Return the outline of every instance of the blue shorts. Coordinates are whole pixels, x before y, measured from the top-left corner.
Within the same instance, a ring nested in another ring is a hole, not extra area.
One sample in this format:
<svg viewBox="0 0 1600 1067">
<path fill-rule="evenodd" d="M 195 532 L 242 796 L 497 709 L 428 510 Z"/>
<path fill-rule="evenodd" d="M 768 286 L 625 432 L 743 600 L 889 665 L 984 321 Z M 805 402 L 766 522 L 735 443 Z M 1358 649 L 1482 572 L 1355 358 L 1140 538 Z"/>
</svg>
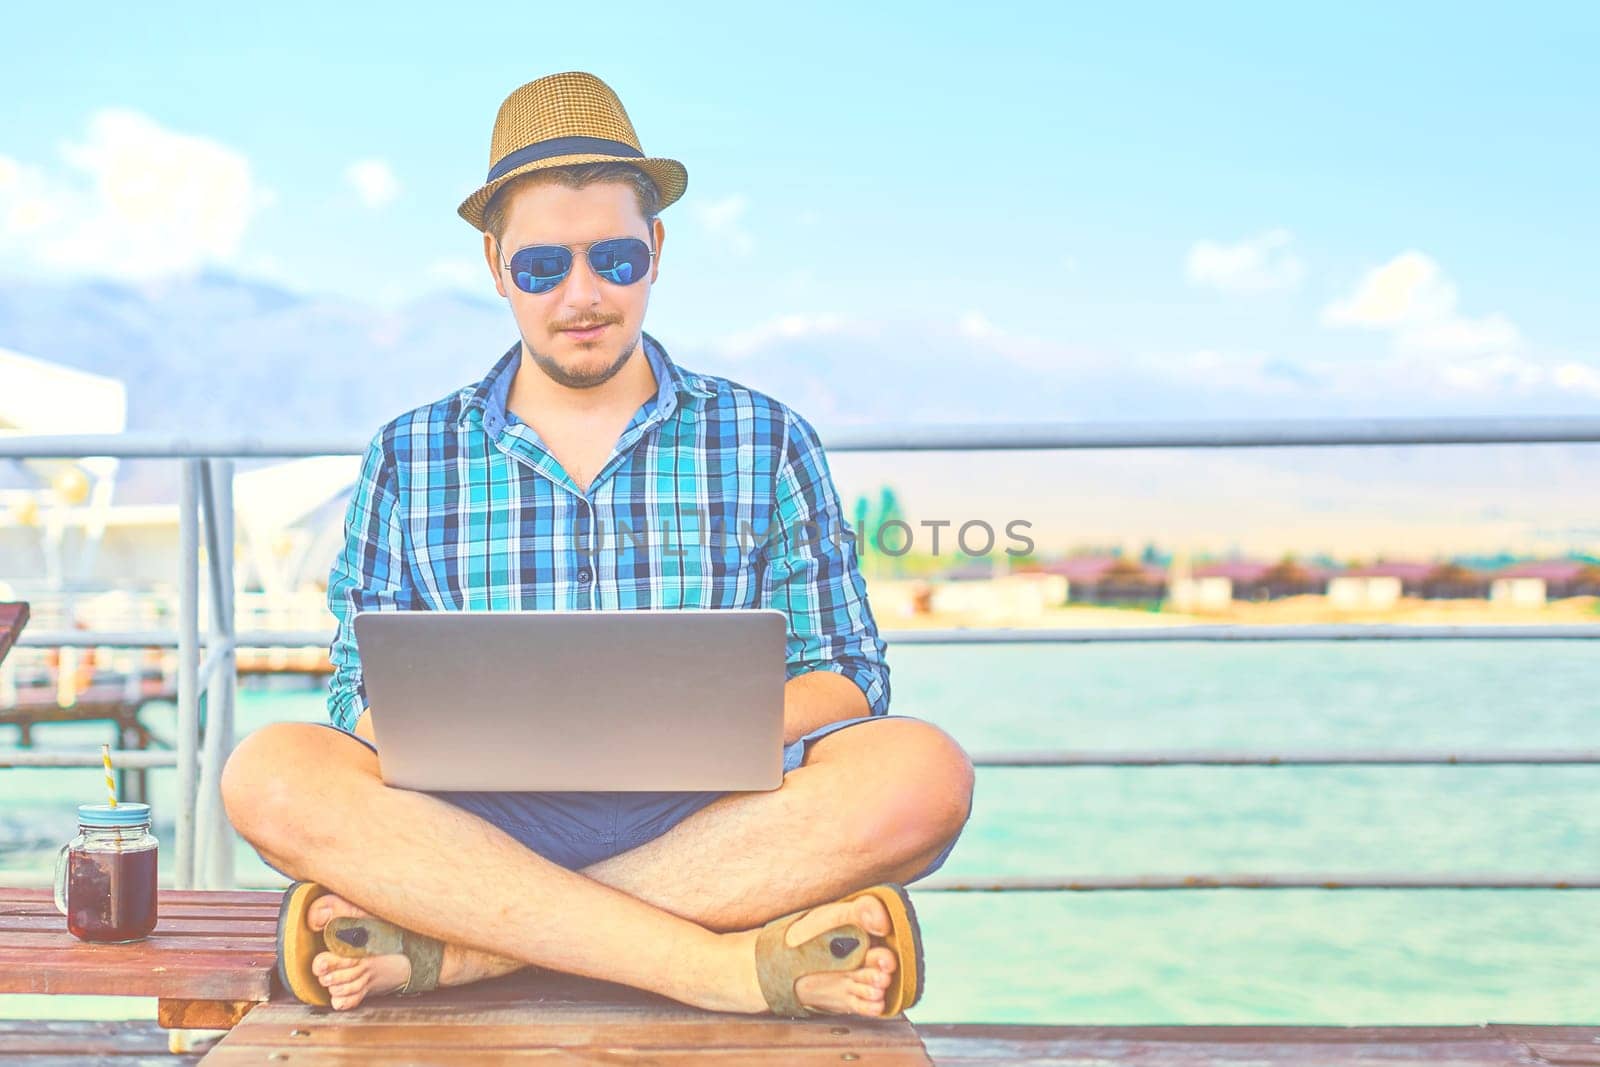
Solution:
<svg viewBox="0 0 1600 1067">
<path fill-rule="evenodd" d="M 686 818 L 725 794 L 721 791 L 648 791 L 626 792 L 573 791 L 518 792 L 504 791 L 424 791 L 465 809 L 496 826 L 533 851 L 563 867 L 576 870 L 631 849 L 663 835 Z M 783 771 L 785 775 L 801 766 L 811 743 L 835 731 L 862 723 L 907 716 L 881 715 L 845 719 L 826 724 L 783 747 Z M 942 866 L 959 838 L 959 833 L 929 865 L 909 881 L 922 879 Z M 357 740 L 377 753 L 376 747 L 369 741 L 326 722 L 316 723 Z"/>
</svg>

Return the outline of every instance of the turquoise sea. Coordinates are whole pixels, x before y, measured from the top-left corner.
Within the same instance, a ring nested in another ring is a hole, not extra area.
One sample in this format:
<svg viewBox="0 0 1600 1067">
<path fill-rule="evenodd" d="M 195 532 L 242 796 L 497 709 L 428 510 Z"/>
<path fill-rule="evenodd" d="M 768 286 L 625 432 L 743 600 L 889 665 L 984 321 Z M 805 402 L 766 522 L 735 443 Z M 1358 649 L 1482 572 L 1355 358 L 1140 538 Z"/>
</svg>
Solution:
<svg viewBox="0 0 1600 1067">
<path fill-rule="evenodd" d="M 1600 891 L 1319 890 L 914 894 L 927 942 L 927 991 L 913 1021 L 1093 1024 L 1473 1024 L 1485 1021 L 1584 1024 L 1600 1023 Z M 1600 747 L 1600 665 L 1585 642 L 892 647 L 893 711 L 936 721 L 972 751 L 1020 748 L 1472 748 Z M 1600 767 L 1443 767 L 1412 768 L 982 769 L 972 819 L 941 876 L 1296 872 L 1563 873 L 1600 871 Z M 57 846 L 72 835 L 75 803 L 99 799 L 104 787 L 98 770 L 0 770 L 0 875 L 47 876 Z M 153 999 L 0 996 L 0 1017 L 155 1017 Z M 319 690 L 242 692 L 240 732 L 274 720 L 324 717 Z M 173 781 L 167 770 L 152 777 L 164 861 L 170 862 Z M 99 744 L 108 730 L 102 724 L 38 729 L 42 744 Z M 244 885 L 283 884 L 241 842 L 238 868 Z"/>
</svg>

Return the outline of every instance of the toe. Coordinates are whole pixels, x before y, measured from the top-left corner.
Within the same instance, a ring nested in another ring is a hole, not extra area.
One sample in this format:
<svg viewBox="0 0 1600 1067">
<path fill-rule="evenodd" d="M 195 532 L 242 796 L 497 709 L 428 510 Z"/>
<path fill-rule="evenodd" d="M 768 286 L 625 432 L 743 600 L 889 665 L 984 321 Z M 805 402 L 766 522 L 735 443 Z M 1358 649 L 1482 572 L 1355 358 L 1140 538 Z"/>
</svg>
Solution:
<svg viewBox="0 0 1600 1067">
<path fill-rule="evenodd" d="M 318 952 L 313 961 L 312 971 L 320 977 L 334 975 L 362 966 L 363 960 L 359 957 L 343 957 L 329 951 Z"/>
<path fill-rule="evenodd" d="M 892 925 L 888 911 L 882 900 L 875 896 L 865 896 L 850 903 L 853 920 L 871 933 L 881 937 L 887 936 L 891 931 Z"/>
<path fill-rule="evenodd" d="M 882 999 L 872 1000 L 850 993 L 849 998 L 851 1010 L 858 1014 L 873 1016 L 881 1016 L 884 1012 L 885 1005 Z"/>
<path fill-rule="evenodd" d="M 331 1006 L 336 1010 L 347 1010 L 359 1006 L 365 994 L 359 993 L 352 994 L 332 997 Z"/>
<path fill-rule="evenodd" d="M 314 930 L 322 930 L 332 918 L 341 916 L 364 917 L 370 913 L 336 894 L 330 892 L 322 895 L 312 902 L 307 912 L 307 924 Z"/>
<path fill-rule="evenodd" d="M 875 969 L 886 975 L 892 974 L 899 964 L 895 953 L 891 948 L 879 945 L 869 950 L 863 962 L 864 966 L 869 969 Z"/>
<path fill-rule="evenodd" d="M 852 995 L 861 999 L 872 1001 L 880 1001 L 884 999 L 885 990 L 869 979 L 868 981 L 854 980 L 849 985 L 849 991 Z"/>
<path fill-rule="evenodd" d="M 369 985 L 368 979 L 364 974 L 339 981 L 328 986 L 329 995 L 347 997 L 352 995 L 364 993 Z"/>
</svg>

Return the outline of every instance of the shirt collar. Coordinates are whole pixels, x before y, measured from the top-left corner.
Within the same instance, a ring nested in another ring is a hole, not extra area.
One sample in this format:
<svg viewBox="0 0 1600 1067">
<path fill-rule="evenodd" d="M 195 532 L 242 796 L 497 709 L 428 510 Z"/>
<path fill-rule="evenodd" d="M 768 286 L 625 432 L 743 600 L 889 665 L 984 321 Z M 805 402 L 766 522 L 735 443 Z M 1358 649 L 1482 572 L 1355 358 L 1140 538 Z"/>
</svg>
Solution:
<svg viewBox="0 0 1600 1067">
<path fill-rule="evenodd" d="M 507 421 L 507 404 L 511 385 L 520 362 L 521 346 L 520 340 L 500 357 L 485 377 L 472 390 L 464 402 L 457 424 L 464 426 L 472 411 L 477 410 L 487 430 L 497 434 Z M 641 331 L 641 342 L 658 384 L 657 407 L 665 411 L 670 409 L 676 396 L 707 398 L 715 396 L 715 390 L 702 376 L 686 372 L 670 359 L 664 348 L 650 335 Z"/>
</svg>

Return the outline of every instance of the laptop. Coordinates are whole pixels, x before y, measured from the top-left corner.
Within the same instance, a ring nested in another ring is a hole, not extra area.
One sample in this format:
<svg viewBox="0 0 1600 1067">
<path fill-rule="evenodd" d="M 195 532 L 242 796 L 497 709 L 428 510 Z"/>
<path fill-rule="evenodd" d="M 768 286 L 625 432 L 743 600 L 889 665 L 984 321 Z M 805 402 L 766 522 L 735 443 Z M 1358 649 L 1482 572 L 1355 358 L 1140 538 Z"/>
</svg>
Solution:
<svg viewBox="0 0 1600 1067">
<path fill-rule="evenodd" d="M 769 790 L 781 787 L 787 616 L 777 609 L 649 609 L 578 611 L 360 611 L 354 626 L 384 783 L 418 790 L 548 791 Z"/>
</svg>

